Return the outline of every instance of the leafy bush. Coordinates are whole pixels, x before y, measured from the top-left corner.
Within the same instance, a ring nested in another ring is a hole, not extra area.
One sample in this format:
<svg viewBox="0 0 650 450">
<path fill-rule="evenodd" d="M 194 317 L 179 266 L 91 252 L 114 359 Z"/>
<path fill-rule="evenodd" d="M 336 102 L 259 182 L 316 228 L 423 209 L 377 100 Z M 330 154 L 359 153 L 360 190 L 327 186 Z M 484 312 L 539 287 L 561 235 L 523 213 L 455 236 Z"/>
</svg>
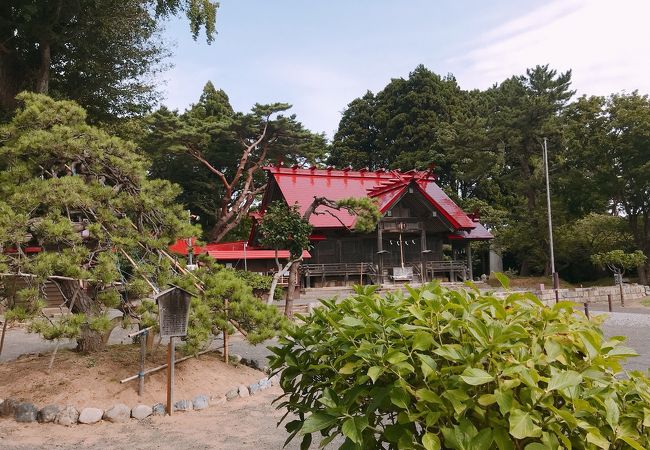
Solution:
<svg viewBox="0 0 650 450">
<path fill-rule="evenodd" d="M 546 308 L 533 294 L 512 293 L 504 299 L 482 294 L 474 288 L 458 292 L 431 283 L 419 289 L 408 288 L 408 295 L 377 295 L 374 287 L 357 287 L 355 295 L 336 304 L 327 300 L 299 325 L 290 329 L 273 351 L 271 362 L 274 372 L 283 369 L 280 383 L 285 393 L 277 400 L 298 418 L 285 424 L 290 439 L 303 434 L 303 449 L 310 445 L 313 432 L 322 434 L 321 446 L 342 435 L 345 449 L 387 448 L 440 449 L 543 449 L 650 448 L 650 385 L 647 377 L 637 371 L 620 378 L 621 363 L 635 352 L 620 345 L 624 338 L 605 339 L 597 318 L 589 321 L 566 301 Z"/>
</svg>

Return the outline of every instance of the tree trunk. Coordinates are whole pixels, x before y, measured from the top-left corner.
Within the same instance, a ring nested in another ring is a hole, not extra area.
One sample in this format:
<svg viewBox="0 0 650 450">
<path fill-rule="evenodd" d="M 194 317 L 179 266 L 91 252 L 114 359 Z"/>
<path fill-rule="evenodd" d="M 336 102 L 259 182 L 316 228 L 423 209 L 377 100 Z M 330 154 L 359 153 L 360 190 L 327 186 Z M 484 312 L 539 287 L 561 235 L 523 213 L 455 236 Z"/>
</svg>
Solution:
<svg viewBox="0 0 650 450">
<path fill-rule="evenodd" d="M 640 284 L 645 285 L 650 285 L 650 258 L 646 264 L 639 266 L 638 271 L 639 278 Z"/>
<path fill-rule="evenodd" d="M 48 94 L 49 90 L 50 67 L 51 63 L 51 46 L 49 41 L 43 41 L 39 43 L 40 63 L 37 75 L 35 90 L 39 93 Z"/>
<path fill-rule="evenodd" d="M 57 280 L 62 292 L 66 298 L 69 307 L 73 313 L 80 313 L 84 314 L 89 318 L 100 315 L 101 311 L 99 304 L 92 299 L 87 293 L 78 280 Z M 107 338 L 103 333 L 96 331 L 84 326 L 77 340 L 77 350 L 83 352 L 94 352 L 102 350 L 105 346 Z"/>
<path fill-rule="evenodd" d="M 288 282 L 287 290 L 285 298 L 285 317 L 291 318 L 293 314 L 293 303 L 294 299 L 295 289 L 297 285 L 298 274 L 298 270 L 300 265 L 299 261 L 297 261 L 291 265 Z"/>
<path fill-rule="evenodd" d="M 19 72 L 19 62 L 13 53 L 3 53 L 0 49 L 0 115 L 12 112 L 16 107 L 17 103 L 15 98 L 20 89 Z"/>
</svg>

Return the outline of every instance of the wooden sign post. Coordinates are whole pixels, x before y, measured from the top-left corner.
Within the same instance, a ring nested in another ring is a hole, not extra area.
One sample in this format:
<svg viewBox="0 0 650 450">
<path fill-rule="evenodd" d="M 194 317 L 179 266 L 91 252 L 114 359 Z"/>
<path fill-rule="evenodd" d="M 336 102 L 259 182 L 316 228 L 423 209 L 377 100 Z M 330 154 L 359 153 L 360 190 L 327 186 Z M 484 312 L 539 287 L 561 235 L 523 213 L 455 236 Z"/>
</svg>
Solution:
<svg viewBox="0 0 650 450">
<path fill-rule="evenodd" d="M 189 317 L 189 312 L 192 293 L 173 285 L 173 287 L 160 293 L 156 298 L 159 310 L 159 318 L 160 334 L 161 338 L 169 338 L 167 363 L 167 411 L 170 416 L 173 412 L 174 369 L 175 359 L 175 345 L 174 338 L 179 337 L 186 336 Z"/>
</svg>

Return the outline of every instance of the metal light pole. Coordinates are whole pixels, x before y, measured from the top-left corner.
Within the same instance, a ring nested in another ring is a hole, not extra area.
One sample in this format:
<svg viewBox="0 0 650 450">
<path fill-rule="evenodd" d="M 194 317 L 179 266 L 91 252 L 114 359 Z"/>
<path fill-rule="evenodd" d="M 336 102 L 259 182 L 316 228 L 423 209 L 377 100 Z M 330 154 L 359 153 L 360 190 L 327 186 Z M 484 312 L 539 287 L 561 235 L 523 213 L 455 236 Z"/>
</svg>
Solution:
<svg viewBox="0 0 650 450">
<path fill-rule="evenodd" d="M 245 242 L 243 243 L 244 259 L 244 270 L 247 271 L 247 242 Z"/>
<path fill-rule="evenodd" d="M 559 295 L 558 291 L 559 287 L 559 277 L 555 269 L 552 221 L 550 187 L 549 178 L 548 161 L 547 138 L 544 136 L 543 143 L 543 153 L 545 176 L 546 186 L 547 208 L 548 227 L 549 237 L 550 259 L 551 269 L 553 280 L 553 287 L 555 291 L 556 303 L 559 301 Z"/>
</svg>

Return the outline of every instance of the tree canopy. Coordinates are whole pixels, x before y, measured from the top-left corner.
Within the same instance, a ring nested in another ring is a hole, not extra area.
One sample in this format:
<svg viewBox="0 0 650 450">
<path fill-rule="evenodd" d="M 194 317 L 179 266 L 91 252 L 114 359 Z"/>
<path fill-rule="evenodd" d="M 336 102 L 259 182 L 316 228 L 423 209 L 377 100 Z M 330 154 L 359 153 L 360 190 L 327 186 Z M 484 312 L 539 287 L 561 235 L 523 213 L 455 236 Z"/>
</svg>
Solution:
<svg viewBox="0 0 650 450">
<path fill-rule="evenodd" d="M 326 149 L 326 143 L 323 135 L 315 134 L 304 128 L 294 115 L 285 115 L 290 105 L 282 103 L 266 105 L 256 104 L 249 113 L 234 112 L 227 95 L 208 82 L 199 101 L 182 114 L 162 108 L 148 118 L 146 130 L 141 139 L 141 145 L 153 160 L 153 175 L 174 181 L 184 188 L 184 200 L 189 209 L 203 217 L 207 237 L 214 241 L 220 241 L 246 220 L 249 210 L 264 190 L 266 181 L 261 169 L 265 164 L 282 162 L 286 164 L 311 164 L 323 159 Z"/>
<path fill-rule="evenodd" d="M 543 138 L 548 141 L 553 216 L 561 246 L 560 268 L 574 282 L 596 277 L 598 273 L 591 264 L 584 239 L 565 240 L 569 233 L 579 237 L 583 232 L 575 227 L 579 224 L 589 226 L 596 218 L 587 219 L 590 214 L 625 217 L 627 225 L 619 236 L 633 236 L 633 246 L 650 256 L 649 241 L 648 187 L 649 161 L 648 157 L 649 99 L 636 93 L 574 99 L 570 71 L 561 73 L 545 65 L 528 69 L 525 74 L 514 76 L 485 90 L 463 90 L 451 75 L 442 77 L 419 65 L 406 79 L 394 79 L 378 93 L 367 92 L 350 103 L 344 112 L 332 143 L 328 162 L 339 167 L 421 169 L 434 167 L 439 183 L 453 199 L 469 211 L 476 212 L 490 225 L 497 236 L 494 246 L 503 251 L 507 261 L 523 274 L 550 272 L 542 150 Z M 646 281 L 650 268 L 646 265 L 639 268 L 641 280 Z"/>
<path fill-rule="evenodd" d="M 218 3 L 208 0 L 100 0 L 56 1 L 8 0 L 0 3 L 0 113 L 9 114 L 16 106 L 15 94 L 23 90 L 49 94 L 57 98 L 74 100 L 86 108 L 94 121 L 144 113 L 154 104 L 158 93 L 152 76 L 164 67 L 164 61 L 168 53 L 159 36 L 162 18 L 185 13 L 188 18 L 192 35 L 196 39 L 203 29 L 207 41 L 211 42 L 216 34 L 215 23 Z"/>
<path fill-rule="evenodd" d="M 2 273 L 34 275 L 34 286 L 38 287 L 50 276 L 70 277 L 56 280 L 74 315 L 57 325 L 61 329 L 72 324 L 82 349 L 91 350 L 101 344 L 101 337 L 84 329 L 89 327 L 98 332 L 98 320 L 105 322 L 108 307 L 129 306 L 123 301 L 137 299 L 151 292 L 144 280 L 163 287 L 169 278 L 169 261 L 161 260 L 158 252 L 180 237 L 193 235 L 197 231 L 189 225 L 185 211 L 175 200 L 181 190 L 165 180 L 148 179 L 147 175 L 148 161 L 135 152 L 135 146 L 86 123 L 86 112 L 71 101 L 56 101 L 41 94 L 23 93 L 17 97 L 23 103 L 11 122 L 1 127 L 0 164 L 0 247 L 11 250 L 3 252 Z M 37 247 L 41 250 L 35 255 L 28 257 L 23 250 L 28 246 Z M 42 296 L 39 290 L 32 300 L 36 300 Z M 89 285 L 81 285 L 76 280 L 85 280 Z"/>
</svg>

